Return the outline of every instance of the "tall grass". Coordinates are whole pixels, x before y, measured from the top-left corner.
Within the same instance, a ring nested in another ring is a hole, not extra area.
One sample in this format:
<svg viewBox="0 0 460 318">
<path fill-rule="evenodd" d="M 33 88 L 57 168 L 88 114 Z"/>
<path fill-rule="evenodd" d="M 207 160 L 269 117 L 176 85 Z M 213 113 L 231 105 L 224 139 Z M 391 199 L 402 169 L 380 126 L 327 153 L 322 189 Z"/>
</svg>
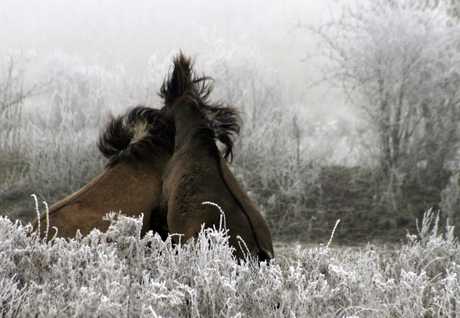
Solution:
<svg viewBox="0 0 460 318">
<path fill-rule="evenodd" d="M 234 258 L 224 228 L 203 230 L 195 242 L 173 247 L 170 238 L 164 243 L 158 235 L 148 234 L 140 239 L 141 220 L 114 214 L 107 216 L 111 226 L 106 234 L 95 230 L 87 237 L 68 241 L 58 238 L 45 243 L 35 236 L 26 235 L 28 228 L 0 217 L 0 314 L 4 317 L 32 316 L 37 317 L 231 317 L 452 317 L 460 314 L 460 281 L 460 247 L 452 235 L 453 227 L 447 227 L 446 234 L 440 234 L 435 213 L 427 212 L 418 234 L 408 235 L 407 242 L 396 248 L 386 247 L 382 249 L 369 245 L 362 249 L 338 249 L 327 246 L 308 248 L 301 247 L 277 249 L 277 255 L 268 267 L 265 263 L 259 265 L 249 260 L 240 264 Z"/>
</svg>

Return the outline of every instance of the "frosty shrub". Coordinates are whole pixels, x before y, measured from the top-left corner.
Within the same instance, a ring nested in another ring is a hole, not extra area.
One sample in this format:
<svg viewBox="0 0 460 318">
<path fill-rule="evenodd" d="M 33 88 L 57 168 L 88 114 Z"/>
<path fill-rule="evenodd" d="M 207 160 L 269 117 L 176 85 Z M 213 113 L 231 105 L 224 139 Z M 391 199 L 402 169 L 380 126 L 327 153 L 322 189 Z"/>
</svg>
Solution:
<svg viewBox="0 0 460 318">
<path fill-rule="evenodd" d="M 35 52 L 27 52 L 7 50 L 7 54 L 0 59 L 0 149 L 4 148 L 10 150 L 17 148 L 21 141 L 21 130 L 23 111 L 24 101 L 42 93 L 50 83 L 50 81 L 39 77 L 30 78 L 35 75 L 27 74 L 33 66 L 31 62 L 36 58 Z"/>
<path fill-rule="evenodd" d="M 460 118 L 460 95 L 457 88 L 460 78 L 460 60 L 457 49 L 459 45 L 458 35 L 460 26 L 457 17 L 451 17 L 448 1 L 437 3 L 434 9 L 428 1 L 411 1 L 403 2 L 380 0 L 357 1 L 352 5 L 341 3 L 341 11 L 339 16 L 316 27 L 310 27 L 322 40 L 319 45 L 318 56 L 323 54 L 331 59 L 322 69 L 325 81 L 343 89 L 362 118 L 375 133 L 377 137 L 372 141 L 377 147 L 374 155 L 385 175 L 405 173 L 408 180 L 415 179 L 419 182 L 429 182 L 443 173 L 446 162 L 453 160 L 458 151 L 460 134 L 457 124 Z"/>
<path fill-rule="evenodd" d="M 440 204 L 443 212 L 448 218 L 449 224 L 455 227 L 455 234 L 457 238 L 460 234 L 460 187 L 459 170 L 450 177 L 448 184 L 442 192 L 441 195 L 442 200 Z"/>
<path fill-rule="evenodd" d="M 23 142 L 21 156 L 27 163 L 27 173 L 24 178 L 24 182 L 42 189 L 41 194 L 47 196 L 51 195 L 57 191 L 60 196 L 65 193 L 69 194 L 77 190 L 89 182 L 99 173 L 103 171 L 103 158 L 98 152 L 95 143 L 98 129 L 91 129 L 79 131 L 73 131 L 70 125 L 66 127 L 60 126 L 43 130 L 36 129 L 34 126 L 28 126 L 29 129 L 23 129 L 28 132 L 29 138 Z"/>
<path fill-rule="evenodd" d="M 378 249 L 371 245 L 361 250 L 333 249 L 328 246 L 305 249 L 298 246 L 293 250 L 279 250 L 270 265 L 249 260 L 238 263 L 233 256 L 225 228 L 202 230 L 196 242 L 173 246 L 170 236 L 164 243 L 158 235 L 148 234 L 140 239 L 142 220 L 130 218 L 114 213 L 108 215 L 107 219 L 111 224 L 107 234 L 94 230 L 89 236 L 68 241 L 59 238 L 46 242 L 35 236 L 26 235 L 29 228 L 0 216 L 0 316 L 6 317 L 257 317 L 451 317 L 460 314 L 460 283 L 458 279 L 460 272 L 460 249 L 452 234 L 452 228 L 448 226 L 446 235 L 438 234 L 435 214 L 428 212 L 417 235 L 408 236 L 408 242 L 397 249 Z"/>
</svg>

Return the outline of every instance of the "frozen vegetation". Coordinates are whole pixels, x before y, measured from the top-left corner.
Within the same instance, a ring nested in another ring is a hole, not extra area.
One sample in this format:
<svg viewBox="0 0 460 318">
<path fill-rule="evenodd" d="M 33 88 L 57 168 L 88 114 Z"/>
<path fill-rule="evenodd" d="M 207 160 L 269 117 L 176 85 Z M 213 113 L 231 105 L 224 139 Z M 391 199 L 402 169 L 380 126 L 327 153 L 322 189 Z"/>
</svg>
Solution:
<svg viewBox="0 0 460 318">
<path fill-rule="evenodd" d="M 371 11 L 361 5 L 362 15 L 351 12 L 313 32 L 326 40 L 323 52 L 341 52 L 341 56 L 330 56 L 338 63 L 324 69 L 325 82 L 348 90 L 350 101 L 367 115 L 367 124 L 342 118 L 322 119 L 311 105 L 289 98 L 289 89 L 280 82 L 275 65 L 267 64 L 262 54 L 251 48 L 218 40 L 209 42 L 210 51 L 197 56 L 196 68 L 215 79 L 215 89 L 211 97 L 236 107 L 242 112 L 243 127 L 236 145 L 232 170 L 268 221 L 275 241 L 301 239 L 307 243 L 327 242 L 335 221 L 341 218 L 332 242 L 356 244 L 369 241 L 378 233 L 383 242 L 392 242 L 390 246 L 368 245 L 361 248 L 333 248 L 328 244 L 291 247 L 278 244 L 272 264 L 236 263 L 222 229 L 203 231 L 197 242 L 175 247 L 156 236 L 139 237 L 141 221 L 113 214 L 108 217 L 112 225 L 107 233 L 93 232 L 87 237 L 68 241 L 57 239 L 46 242 L 28 234 L 25 224 L 36 216 L 30 194 L 37 193 L 41 199 L 54 203 L 79 189 L 104 170 L 104 163 L 94 144 L 110 115 L 118 115 L 139 104 L 156 108 L 161 107 L 158 91 L 171 63 L 169 57 L 163 64 L 154 54 L 143 72 L 134 78 L 126 76 L 122 64 L 110 69 L 102 65 L 93 65 L 57 52 L 50 56 L 11 50 L 0 61 L 0 305 L 1 317 L 438 317 L 460 317 L 460 250 L 457 240 L 460 222 L 459 148 L 460 132 L 460 61 L 458 53 L 458 13 L 428 1 L 426 6 L 390 5 L 397 2 L 375 0 Z M 427 212 L 417 231 L 413 221 L 432 206 L 441 213 Z M 395 245 L 408 228 L 412 228 L 402 243 Z"/>
<path fill-rule="evenodd" d="M 60 238 L 45 242 L 36 237 L 27 235 L 28 228 L 18 222 L 12 223 L 8 218 L 0 217 L 0 313 L 2 317 L 270 317 L 453 317 L 460 314 L 460 249 L 451 226 L 442 235 L 438 231 L 438 218 L 431 212 L 427 212 L 418 233 L 407 236 L 407 242 L 397 247 L 376 248 L 370 244 L 362 249 L 332 248 L 328 245 L 311 248 L 278 249 L 276 258 L 269 265 L 265 263 L 257 264 L 250 260 L 241 264 L 236 261 L 228 244 L 225 228 L 201 231 L 197 242 L 173 247 L 170 238 L 165 242 L 150 233 L 140 239 L 141 220 L 129 218 L 113 213 L 107 216 L 112 225 L 106 234 L 95 230 L 87 237 L 74 239 L 69 242 Z"/>
</svg>

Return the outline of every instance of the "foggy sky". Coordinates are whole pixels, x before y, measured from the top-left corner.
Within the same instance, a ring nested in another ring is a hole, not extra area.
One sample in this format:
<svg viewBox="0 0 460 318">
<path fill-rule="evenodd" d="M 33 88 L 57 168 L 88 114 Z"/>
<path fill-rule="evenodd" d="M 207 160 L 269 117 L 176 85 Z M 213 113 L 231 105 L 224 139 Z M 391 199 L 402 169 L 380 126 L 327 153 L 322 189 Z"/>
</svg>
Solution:
<svg viewBox="0 0 460 318">
<path fill-rule="evenodd" d="M 292 102 L 301 102 L 320 109 L 336 109 L 333 95 L 328 94 L 328 98 L 324 98 L 324 89 L 318 88 L 308 92 L 305 78 L 316 71 L 311 64 L 303 62 L 307 51 L 314 49 L 315 44 L 308 32 L 295 28 L 298 22 L 305 23 L 317 23 L 320 17 L 327 17 L 334 8 L 334 0 L 243 1 L 239 0 L 199 1 L 195 0 L 143 1 L 102 0 L 98 1 L 80 0 L 2 0 L 0 4 L 0 54 L 4 54 L 7 49 L 35 50 L 40 55 L 59 51 L 74 57 L 78 57 L 89 63 L 105 65 L 108 69 L 122 64 L 128 75 L 134 76 L 143 70 L 152 56 L 156 54 L 160 61 L 179 49 L 189 55 L 197 56 L 211 49 L 205 38 L 219 39 L 232 43 L 239 43 L 253 47 L 263 54 L 274 68 L 278 69 Z"/>
</svg>

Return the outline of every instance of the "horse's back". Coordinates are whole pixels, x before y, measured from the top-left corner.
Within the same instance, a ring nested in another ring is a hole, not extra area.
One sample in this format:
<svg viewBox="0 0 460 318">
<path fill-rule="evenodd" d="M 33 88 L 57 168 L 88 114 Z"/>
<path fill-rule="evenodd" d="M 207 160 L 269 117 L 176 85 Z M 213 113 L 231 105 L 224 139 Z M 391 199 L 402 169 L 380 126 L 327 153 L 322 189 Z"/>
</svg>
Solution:
<svg viewBox="0 0 460 318">
<path fill-rule="evenodd" d="M 274 257 L 274 251 L 269 227 L 266 221 L 254 204 L 247 193 L 230 170 L 226 163 L 222 159 L 222 169 L 223 177 L 229 187 L 229 191 L 232 195 L 234 200 L 234 205 L 238 206 L 240 215 L 244 215 L 243 219 L 247 222 L 250 229 L 258 244 L 257 244 L 261 251 L 265 252 L 268 258 L 270 259 Z M 238 228 L 238 222 L 233 226 Z M 228 222 L 232 222 L 231 218 Z M 247 232 L 249 232 L 248 228 Z"/>
<path fill-rule="evenodd" d="M 109 222 L 102 219 L 109 212 L 120 212 L 125 215 L 134 217 L 144 214 L 143 234 L 150 229 L 150 213 L 159 204 L 161 195 L 161 170 L 148 163 L 135 163 L 121 162 L 108 168 L 91 182 L 80 190 L 53 205 L 49 208 L 50 238 L 54 235 L 52 227 L 58 227 L 58 237 L 64 237 L 73 238 L 79 229 L 82 235 L 87 235 L 91 230 L 96 228 L 104 232 L 109 228 Z M 43 212 L 40 217 L 41 237 L 47 228 L 46 212 Z M 33 223 L 34 231 L 38 225 L 37 218 Z M 166 216 L 164 216 L 164 223 L 166 223 Z"/>
<path fill-rule="evenodd" d="M 265 220 L 230 170 L 220 154 L 216 157 L 203 155 L 208 152 L 193 148 L 198 154 L 192 154 L 186 150 L 175 154 L 169 163 L 164 175 L 164 196 L 169 198 L 168 211 L 168 225 L 171 232 L 184 234 L 185 241 L 198 235 L 203 223 L 207 227 L 218 226 L 220 221 L 220 211 L 215 206 L 203 204 L 206 200 L 219 205 L 224 212 L 226 221 L 226 225 L 229 230 L 230 244 L 237 249 L 236 253 L 239 258 L 244 258 L 244 254 L 248 252 L 253 255 L 268 255 L 262 259 L 271 259 L 274 255 L 270 231 Z M 242 244 L 237 237 L 241 237 L 245 242 L 248 251 L 243 251 L 238 247 Z"/>
</svg>

